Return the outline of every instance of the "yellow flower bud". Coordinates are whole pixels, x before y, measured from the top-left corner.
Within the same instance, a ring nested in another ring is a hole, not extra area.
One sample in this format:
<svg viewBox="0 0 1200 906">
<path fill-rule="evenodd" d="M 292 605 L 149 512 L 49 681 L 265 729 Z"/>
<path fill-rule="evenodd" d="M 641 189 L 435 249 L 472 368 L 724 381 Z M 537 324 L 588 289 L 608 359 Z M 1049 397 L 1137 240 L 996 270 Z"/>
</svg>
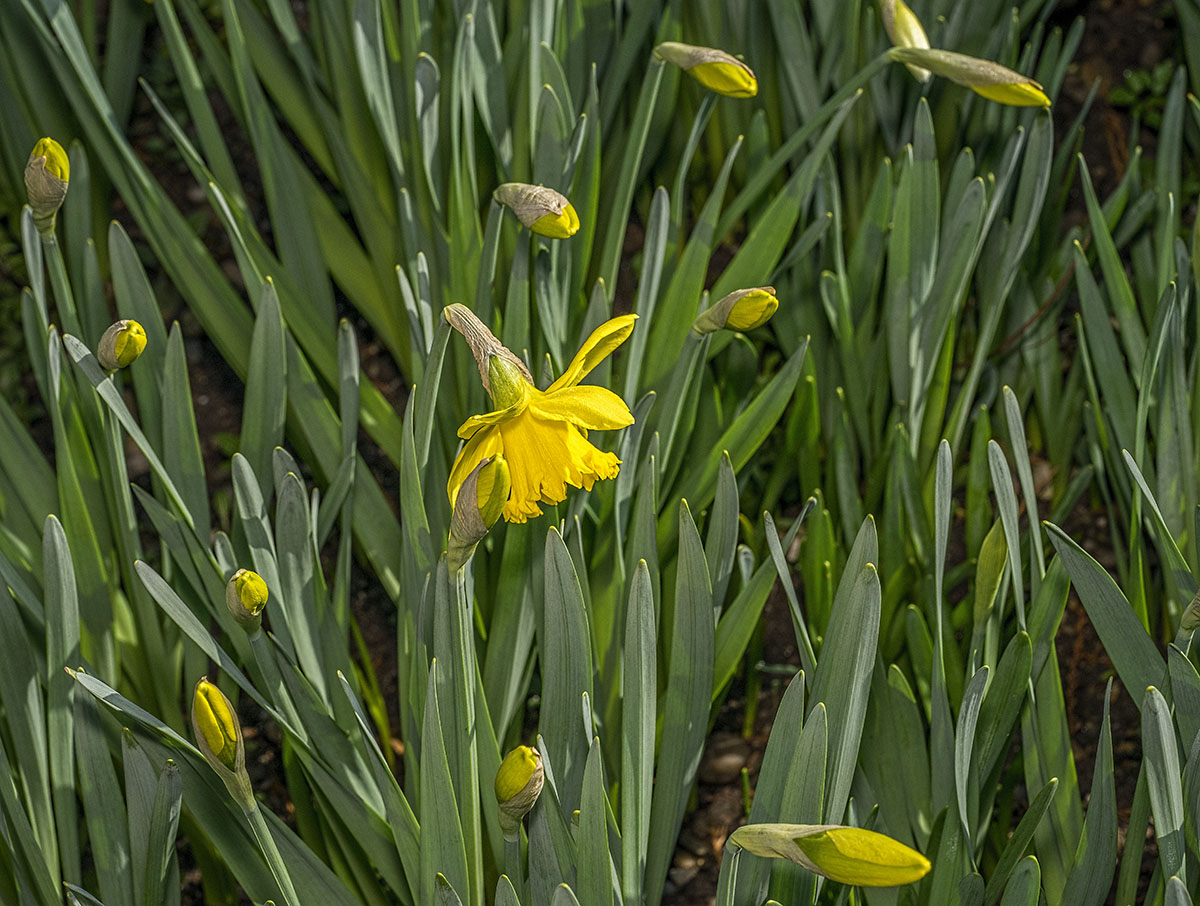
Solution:
<svg viewBox="0 0 1200 906">
<path fill-rule="evenodd" d="M 748 65 L 723 50 L 674 42 L 663 42 L 656 47 L 654 52 L 658 57 L 682 68 L 709 90 L 729 97 L 749 98 L 757 95 L 757 78 Z"/>
<path fill-rule="evenodd" d="M 147 340 L 144 328 L 135 320 L 120 320 L 111 325 L 102 336 L 97 351 L 97 358 L 102 367 L 111 372 L 126 367 L 134 362 L 141 354 L 145 348 Z"/>
<path fill-rule="evenodd" d="M 921 67 L 970 88 L 981 96 L 1000 103 L 1016 106 L 1050 106 L 1050 100 L 1036 81 L 994 62 L 948 51 L 915 47 L 893 47 L 888 53 L 893 60 Z"/>
<path fill-rule="evenodd" d="M 568 238 L 578 231 L 580 225 L 577 213 L 565 196 L 553 189 L 521 183 L 505 183 L 498 187 L 493 194 L 496 201 L 509 207 L 523 224 L 534 232 L 549 238 Z"/>
<path fill-rule="evenodd" d="M 698 333 L 705 334 L 724 329 L 746 331 L 762 326 L 773 316 L 779 305 L 774 287 L 767 286 L 739 290 L 729 294 L 698 316 L 692 328 Z"/>
<path fill-rule="evenodd" d="M 521 820 L 533 807 L 541 791 L 544 780 L 544 771 L 539 754 L 532 747 L 518 746 L 505 757 L 496 776 L 494 787 L 498 804 L 501 829 L 509 840 L 517 836 Z"/>
<path fill-rule="evenodd" d="M 57 213 L 66 196 L 69 180 L 69 159 L 61 145 L 52 138 L 44 137 L 37 142 L 27 162 L 24 175 L 28 201 L 33 213 L 34 223 L 41 234 L 48 235 L 53 232 Z"/>
<path fill-rule="evenodd" d="M 893 45 L 898 47 L 921 48 L 926 49 L 930 47 L 928 38 L 919 20 L 910 8 L 901 0 L 880 0 L 881 13 L 885 29 Z M 923 83 L 928 81 L 931 77 L 930 71 L 921 67 L 908 64 L 908 69 L 917 80 Z"/>
<path fill-rule="evenodd" d="M 904 885 L 918 880 L 930 871 L 930 862 L 920 853 L 886 835 L 856 827 L 824 825 L 754 824 L 739 828 L 728 838 L 728 843 L 765 858 L 785 858 L 827 878 L 847 885 L 880 887 Z"/>
<path fill-rule="evenodd" d="M 447 565 L 453 573 L 468 561 L 477 545 L 499 519 L 508 501 L 511 489 L 511 478 L 508 464 L 502 454 L 483 459 L 472 471 L 457 491 L 452 504 L 453 508 L 447 552 Z"/>
<path fill-rule="evenodd" d="M 261 613 L 268 600 L 268 588 L 261 576 L 255 572 L 245 569 L 239 569 L 231 578 L 227 584 L 226 593 L 227 608 L 235 620 L 247 633 L 252 634 L 261 627 Z"/>
<path fill-rule="evenodd" d="M 192 723 L 197 745 L 205 759 L 222 780 L 230 793 L 245 808 L 254 807 L 255 802 L 245 767 L 244 743 L 239 720 L 230 702 L 217 686 L 202 677 L 195 687 L 192 709 Z"/>
</svg>

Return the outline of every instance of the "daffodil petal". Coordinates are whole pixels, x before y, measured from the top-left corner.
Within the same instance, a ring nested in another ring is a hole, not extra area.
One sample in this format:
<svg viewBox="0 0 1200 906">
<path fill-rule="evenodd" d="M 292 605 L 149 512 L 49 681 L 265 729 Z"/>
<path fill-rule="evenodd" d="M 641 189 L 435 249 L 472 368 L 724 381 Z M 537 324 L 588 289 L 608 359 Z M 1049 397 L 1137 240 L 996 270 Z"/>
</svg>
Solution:
<svg viewBox="0 0 1200 906">
<path fill-rule="evenodd" d="M 456 459 L 447 482 L 447 491 L 451 506 L 453 508 L 460 488 L 466 479 L 479 463 L 485 459 L 503 451 L 503 440 L 499 430 L 489 426 L 481 426 L 489 429 L 472 432 L 473 436 L 466 443 Z"/>
<path fill-rule="evenodd" d="M 629 314 L 611 319 L 598 327 L 588 338 L 562 374 L 548 389 L 549 393 L 578 384 L 584 377 L 626 340 L 632 331 L 637 315 Z"/>
<path fill-rule="evenodd" d="M 544 418 L 568 421 L 584 429 L 615 430 L 632 424 L 634 420 L 628 407 L 618 395 L 607 388 L 591 385 L 580 385 L 542 394 L 535 394 L 530 402 L 531 411 Z"/>
<path fill-rule="evenodd" d="M 507 408 L 469 417 L 458 429 L 458 436 L 464 440 L 469 440 L 482 428 L 498 425 L 513 418 L 529 404 L 527 395 L 517 403 Z"/>
<path fill-rule="evenodd" d="M 512 491 L 503 515 L 509 522 L 521 522 L 542 512 L 539 504 L 557 504 L 565 499 L 567 484 L 589 490 L 597 479 L 614 478 L 619 470 L 620 460 L 612 453 L 600 451 L 587 441 L 579 428 L 567 421 L 542 418 L 528 411 L 500 426 L 499 431 L 503 438 L 503 451 L 510 468 Z"/>
</svg>

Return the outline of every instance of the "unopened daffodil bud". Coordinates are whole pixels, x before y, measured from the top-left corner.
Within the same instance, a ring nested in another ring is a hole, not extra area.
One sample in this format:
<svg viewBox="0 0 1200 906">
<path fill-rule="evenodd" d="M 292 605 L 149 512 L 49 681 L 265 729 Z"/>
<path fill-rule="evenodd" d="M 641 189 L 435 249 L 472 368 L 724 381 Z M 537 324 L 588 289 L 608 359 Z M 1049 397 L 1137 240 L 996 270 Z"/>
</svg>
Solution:
<svg viewBox="0 0 1200 906">
<path fill-rule="evenodd" d="M 464 304 L 454 303 L 445 308 L 443 314 L 449 324 L 466 339 L 478 366 L 483 386 L 498 408 L 504 408 L 518 402 L 523 389 L 522 383 L 532 385 L 533 379 L 524 362 L 500 342 L 490 330 Z"/>
<path fill-rule="evenodd" d="M 546 237 L 561 239 L 570 237 L 578 231 L 580 225 L 577 213 L 566 197 L 554 189 L 522 183 L 504 183 L 492 193 L 496 201 L 509 207 L 523 224 L 534 232 Z"/>
<path fill-rule="evenodd" d="M 846 885 L 875 887 L 898 886 L 917 881 L 930 871 L 930 862 L 920 853 L 886 835 L 856 827 L 825 825 L 751 824 L 738 829 L 728 838 L 728 843 L 764 858 L 785 858 L 829 879 Z"/>
<path fill-rule="evenodd" d="M 48 235 L 53 232 L 57 213 L 66 196 L 69 180 L 69 160 L 67 154 L 60 144 L 52 138 L 44 137 L 37 142 L 27 162 L 24 177 L 29 205 L 32 209 L 35 226 L 41 234 Z"/>
<path fill-rule="evenodd" d="M 462 567 L 469 559 L 477 545 L 499 519 L 510 495 L 511 479 L 508 464 L 501 453 L 481 461 L 458 489 L 454 502 L 447 553 L 448 565 L 452 572 Z"/>
<path fill-rule="evenodd" d="M 949 51 L 915 47 L 893 47 L 888 53 L 891 59 L 913 66 L 924 68 L 967 87 L 989 100 L 1013 106 L 1034 106 L 1049 107 L 1051 102 L 1038 82 L 994 62 Z"/>
<path fill-rule="evenodd" d="M 751 98 L 757 95 L 757 78 L 748 65 L 726 52 L 718 49 L 675 42 L 663 42 L 656 47 L 654 52 L 660 58 L 678 66 L 710 90 L 723 95 L 736 98 Z"/>
<path fill-rule="evenodd" d="M 116 371 L 133 363 L 141 354 L 145 348 L 147 339 L 144 329 L 137 321 L 125 319 L 116 322 L 104 332 L 97 349 L 97 358 L 102 367 L 111 372 Z"/>
<path fill-rule="evenodd" d="M 260 629 L 262 620 L 261 613 L 268 600 L 268 587 L 260 575 L 255 572 L 243 568 L 234 573 L 226 586 L 226 600 L 227 608 L 234 619 L 248 634 L 252 635 Z"/>
<path fill-rule="evenodd" d="M 230 702 L 217 686 L 202 677 L 195 687 L 192 710 L 192 722 L 197 745 L 206 760 L 225 784 L 231 795 L 245 807 L 250 807 L 254 800 L 245 766 L 244 742 L 239 720 Z"/>
<path fill-rule="evenodd" d="M 502 830 L 506 838 L 513 839 L 517 837 L 522 818 L 534 807 L 543 785 L 544 771 L 540 757 L 536 749 L 521 745 L 509 752 L 502 762 L 496 777 L 494 787 L 499 809 L 499 818 Z"/>
<path fill-rule="evenodd" d="M 880 0 L 881 15 L 885 29 L 893 45 L 899 47 L 928 49 L 931 45 L 920 21 L 910 8 L 901 0 Z M 923 83 L 928 82 L 931 77 L 931 71 L 908 63 L 908 69 L 917 80 Z"/>
<path fill-rule="evenodd" d="M 773 316 L 779 305 L 773 286 L 760 287 L 738 290 L 727 295 L 698 316 L 692 327 L 699 334 L 712 333 L 723 329 L 746 331 L 762 326 Z"/>
</svg>

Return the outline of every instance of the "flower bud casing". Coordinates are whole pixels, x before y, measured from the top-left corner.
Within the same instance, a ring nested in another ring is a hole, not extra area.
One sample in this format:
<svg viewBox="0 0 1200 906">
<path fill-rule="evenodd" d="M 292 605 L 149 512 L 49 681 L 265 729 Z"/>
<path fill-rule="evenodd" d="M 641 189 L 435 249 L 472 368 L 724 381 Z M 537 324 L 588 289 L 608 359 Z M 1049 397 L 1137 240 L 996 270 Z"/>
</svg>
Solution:
<svg viewBox="0 0 1200 906">
<path fill-rule="evenodd" d="M 261 613 L 267 602 L 269 594 L 267 585 L 260 575 L 248 569 L 240 569 L 230 578 L 226 588 L 226 605 L 232 617 L 250 636 L 260 629 L 262 620 Z"/>
<path fill-rule="evenodd" d="M 722 329 L 745 331 L 762 326 L 773 316 L 779 305 L 774 287 L 765 286 L 740 290 L 730 293 L 699 315 L 693 325 L 693 329 L 700 334 L 712 333 Z"/>
<path fill-rule="evenodd" d="M 511 492 L 511 479 L 508 464 L 501 453 L 481 461 L 459 488 L 454 501 L 447 552 L 447 564 L 452 572 L 461 568 L 470 558 L 475 548 L 500 517 Z"/>
<path fill-rule="evenodd" d="M 69 181 L 69 160 L 67 154 L 60 144 L 52 138 L 44 137 L 37 142 L 27 162 L 24 175 L 28 201 L 33 213 L 34 224 L 42 235 L 47 236 L 53 232 L 57 213 L 66 197 Z"/>
<path fill-rule="evenodd" d="M 504 183 L 492 193 L 496 201 L 509 207 L 523 224 L 534 232 L 549 238 L 568 238 L 578 231 L 580 225 L 577 213 L 566 197 L 554 189 L 522 183 Z"/>
<path fill-rule="evenodd" d="M 533 807 L 541 791 L 544 780 L 544 770 L 538 752 L 529 746 L 518 746 L 506 755 L 496 776 L 494 787 L 499 809 L 499 819 L 504 836 L 508 839 L 514 839 L 518 836 L 521 820 Z"/>
<path fill-rule="evenodd" d="M 245 766 L 244 742 L 239 720 L 230 702 L 217 686 L 202 677 L 195 687 L 192 710 L 192 723 L 197 745 L 205 759 L 222 780 L 230 793 L 244 807 L 252 807 L 254 800 Z"/>
<path fill-rule="evenodd" d="M 677 65 L 711 91 L 733 98 L 751 98 L 757 95 L 757 79 L 752 69 L 745 63 L 724 51 L 718 49 L 673 42 L 663 42 L 656 47 L 654 52 L 659 58 Z"/>
<path fill-rule="evenodd" d="M 894 47 L 887 53 L 892 60 L 924 68 L 967 87 L 989 100 L 1013 106 L 1036 106 L 1049 107 L 1051 102 L 1038 82 L 994 62 L 949 51 L 914 47 Z"/>
<path fill-rule="evenodd" d="M 102 367 L 112 373 L 133 363 L 145 349 L 147 340 L 144 328 L 135 320 L 120 320 L 111 325 L 104 333 L 98 346 L 96 356 Z"/>
<path fill-rule="evenodd" d="M 789 859 L 816 873 L 835 881 L 849 885 L 879 887 L 909 884 L 922 878 L 931 868 L 930 862 L 920 853 L 886 835 L 856 827 L 825 825 L 751 824 L 737 829 L 727 842 L 762 857 Z"/>
<path fill-rule="evenodd" d="M 443 310 L 443 315 L 448 323 L 465 338 L 477 363 L 482 383 L 491 398 L 496 402 L 496 393 L 493 389 L 492 380 L 493 373 L 500 374 L 502 381 L 499 391 L 502 395 L 513 388 L 509 385 L 516 381 L 518 375 L 528 384 L 533 385 L 532 376 L 523 361 L 502 344 L 467 306 L 454 302 Z M 495 359 L 502 359 L 506 365 L 499 366 Z M 510 405 L 512 401 L 496 405 L 503 407 Z"/>
</svg>

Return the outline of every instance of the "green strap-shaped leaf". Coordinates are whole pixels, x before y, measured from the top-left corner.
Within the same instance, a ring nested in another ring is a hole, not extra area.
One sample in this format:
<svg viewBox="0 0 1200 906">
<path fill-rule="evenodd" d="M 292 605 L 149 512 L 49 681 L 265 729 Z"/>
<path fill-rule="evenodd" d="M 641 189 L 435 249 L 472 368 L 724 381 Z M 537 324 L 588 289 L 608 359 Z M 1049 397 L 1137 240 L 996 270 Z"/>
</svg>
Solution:
<svg viewBox="0 0 1200 906">
<path fill-rule="evenodd" d="M 1033 855 L 1024 857 L 1013 872 L 1006 886 L 1000 906 L 1037 906 L 1041 892 L 1040 884 L 1041 872 L 1037 859 Z"/>
<path fill-rule="evenodd" d="M 1106 687 L 1104 702 L 1104 715 L 1097 750 L 1085 824 L 1075 855 L 1075 862 L 1064 890 L 1063 906 L 1103 906 L 1111 887 L 1116 867 L 1117 833 L 1117 815 L 1110 716 L 1110 696 L 1112 685 L 1111 678 Z"/>
<path fill-rule="evenodd" d="M 624 655 L 621 674 L 623 695 L 621 737 L 620 821 L 622 849 L 622 891 L 624 902 L 635 903 L 641 901 L 649 831 L 654 761 L 657 692 L 657 655 L 654 602 L 647 562 L 640 560 L 633 575 L 624 631 Z"/>
<path fill-rule="evenodd" d="M 468 890 L 468 874 L 462 829 L 443 737 L 443 729 L 439 714 L 436 689 L 437 661 L 431 663 L 426 695 L 425 712 L 421 740 L 421 777 L 420 822 L 422 835 L 421 856 L 421 902 L 434 902 L 435 876 L 440 873 L 447 877 L 455 889 Z"/>
<path fill-rule="evenodd" d="M 985 901 L 990 906 L 998 901 L 1032 839 L 1039 823 L 1052 803 L 1054 793 L 1058 785 L 1057 779 L 1053 779 L 1046 784 L 1032 800 L 1028 809 L 1011 835 L 987 884 Z"/>
<path fill-rule="evenodd" d="M 1183 873 L 1185 868 L 1184 809 L 1181 779 L 1182 775 L 1174 727 L 1169 706 L 1159 690 L 1151 685 L 1145 692 L 1142 708 L 1143 740 L 1148 778 L 1149 794 L 1162 874 L 1168 878 Z"/>
<path fill-rule="evenodd" d="M 1047 523 L 1047 530 L 1098 635 L 1114 665 L 1121 680 L 1127 689 L 1144 689 L 1162 680 L 1167 665 L 1117 585 L 1099 564 L 1057 526 Z M 1135 702 L 1142 704 L 1136 695 Z"/>
</svg>

